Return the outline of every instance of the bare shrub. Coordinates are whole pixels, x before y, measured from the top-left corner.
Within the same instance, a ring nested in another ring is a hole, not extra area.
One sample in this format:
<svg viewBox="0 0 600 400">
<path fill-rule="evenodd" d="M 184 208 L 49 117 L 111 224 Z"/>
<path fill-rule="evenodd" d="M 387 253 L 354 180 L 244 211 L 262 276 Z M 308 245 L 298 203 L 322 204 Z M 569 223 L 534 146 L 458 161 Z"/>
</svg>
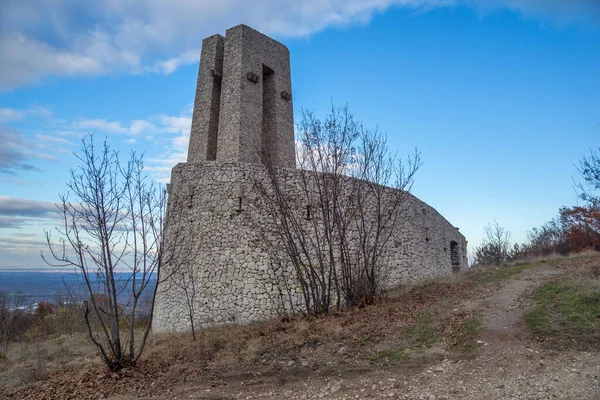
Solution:
<svg viewBox="0 0 600 400">
<path fill-rule="evenodd" d="M 143 352 L 152 322 L 153 304 L 157 289 L 163 279 L 160 275 L 160 266 L 167 262 L 178 251 L 182 253 L 180 259 L 185 261 L 188 250 L 178 245 L 183 235 L 171 231 L 169 242 L 164 241 L 163 231 L 169 228 L 166 224 L 166 190 L 148 179 L 144 174 L 143 157 L 133 152 L 125 163 L 120 162 L 118 153 L 110 149 L 105 141 L 100 149 L 94 145 L 93 134 L 83 138 L 80 153 L 74 154 L 82 163 L 75 169 L 70 171 L 69 194 L 61 196 L 61 203 L 57 205 L 63 224 L 57 228 L 58 241 L 53 240 L 50 232 L 45 232 L 51 257 L 41 256 L 51 266 L 71 266 L 78 272 L 79 286 L 68 288 L 73 301 L 81 305 L 89 337 L 96 347 L 102 359 L 110 369 L 118 371 L 125 366 L 135 364 Z M 141 319 L 146 320 L 142 327 L 138 323 Z"/>
<path fill-rule="evenodd" d="M 528 242 L 524 245 L 525 251 L 526 256 L 543 256 L 553 254 L 568 254 L 571 250 L 568 228 L 563 222 L 564 218 L 555 218 L 527 232 L 527 236 Z"/>
<path fill-rule="evenodd" d="M 578 189 L 580 198 L 589 204 L 600 207 L 600 147 L 595 151 L 590 148 L 590 155 L 581 159 L 577 167 L 578 171 L 583 179 L 583 183 L 576 184 L 576 188 Z"/>
<path fill-rule="evenodd" d="M 172 276 L 171 279 L 174 285 L 182 291 L 184 295 L 190 323 L 192 337 L 195 342 L 197 340 L 195 326 L 195 317 L 196 306 L 195 306 L 197 297 L 200 293 L 200 281 L 198 276 L 199 270 L 196 268 L 194 263 L 190 261 L 181 266 Z"/>
<path fill-rule="evenodd" d="M 494 223 L 488 223 L 484 228 L 484 239 L 482 244 L 475 249 L 474 265 L 492 265 L 499 266 L 512 258 L 510 241 L 511 235 L 509 231 L 494 220 Z"/>
<path fill-rule="evenodd" d="M 286 171 L 273 166 L 269 154 L 263 153 L 268 180 L 256 179 L 254 184 L 272 220 L 271 230 L 263 234 L 270 249 L 284 249 L 283 255 L 273 252 L 274 265 L 285 270 L 293 268 L 298 290 L 301 294 L 306 312 L 310 314 L 326 313 L 344 306 L 360 306 L 372 303 L 381 291 L 381 255 L 394 229 L 399 229 L 401 211 L 412 185 L 414 176 L 421 164 L 420 155 L 417 151 L 404 162 L 395 155 L 388 152 L 386 137 L 377 131 L 366 130 L 346 108 L 338 109 L 333 108 L 323 122 L 305 110 L 298 126 L 299 144 L 297 163 L 299 168 L 291 182 L 287 178 Z"/>
<path fill-rule="evenodd" d="M 28 318 L 23 318 L 24 314 L 20 309 L 25 302 L 25 298 L 22 294 L 12 295 L 4 292 L 0 292 L 0 360 L 3 360 L 7 358 L 9 344 L 14 341 L 15 341 L 19 334 L 27 324 L 24 320 Z"/>
</svg>

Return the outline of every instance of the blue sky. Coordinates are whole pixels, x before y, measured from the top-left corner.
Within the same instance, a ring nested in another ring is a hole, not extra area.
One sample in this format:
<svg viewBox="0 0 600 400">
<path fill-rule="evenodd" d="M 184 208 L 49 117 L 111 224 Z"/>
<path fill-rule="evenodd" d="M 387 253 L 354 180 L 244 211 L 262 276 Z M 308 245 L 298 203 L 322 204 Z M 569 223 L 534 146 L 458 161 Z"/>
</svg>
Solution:
<svg viewBox="0 0 600 400">
<path fill-rule="evenodd" d="M 596 0 L 329 0 L 259 0 L 248 6 L 246 1 L 142 0 L 138 2 L 55 0 L 31 2 L 0 0 L 0 167 L 0 267 L 43 266 L 39 254 L 44 248 L 43 229 L 54 226 L 53 204 L 66 189 L 69 169 L 77 163 L 71 154 L 84 134 L 95 130 L 98 137 L 106 136 L 113 147 L 126 152 L 132 149 L 144 152 L 149 174 L 162 182 L 168 180 L 170 168 L 186 158 L 201 39 L 243 22 L 285 43 L 291 51 L 293 96 L 296 116 L 303 107 L 323 116 L 332 103 L 339 106 L 346 104 L 365 126 L 387 132 L 390 149 L 404 155 L 418 147 L 424 162 L 412 192 L 441 212 L 467 236 L 471 249 L 480 243 L 484 224 L 495 219 L 510 231 L 515 241 L 524 241 L 526 231 L 555 216 L 560 206 L 578 204 L 572 181 L 578 177 L 574 164 L 600 143 L 600 2 Z"/>
</svg>

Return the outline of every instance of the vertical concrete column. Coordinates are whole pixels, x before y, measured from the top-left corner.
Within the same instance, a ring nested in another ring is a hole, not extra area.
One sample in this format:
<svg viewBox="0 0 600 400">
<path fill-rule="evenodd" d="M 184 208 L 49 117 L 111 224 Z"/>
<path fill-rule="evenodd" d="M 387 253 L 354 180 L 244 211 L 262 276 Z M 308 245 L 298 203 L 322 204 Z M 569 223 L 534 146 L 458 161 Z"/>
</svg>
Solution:
<svg viewBox="0 0 600 400">
<path fill-rule="evenodd" d="M 295 168 L 295 155 L 290 63 L 289 50 L 282 44 L 244 25 L 239 25 L 230 29 L 226 32 L 217 151 L 217 161 L 226 161 L 263 164 L 266 153 L 275 166 Z"/>
<path fill-rule="evenodd" d="M 194 106 L 187 162 L 216 160 L 222 85 L 225 39 L 220 35 L 214 35 L 203 39 Z"/>
</svg>

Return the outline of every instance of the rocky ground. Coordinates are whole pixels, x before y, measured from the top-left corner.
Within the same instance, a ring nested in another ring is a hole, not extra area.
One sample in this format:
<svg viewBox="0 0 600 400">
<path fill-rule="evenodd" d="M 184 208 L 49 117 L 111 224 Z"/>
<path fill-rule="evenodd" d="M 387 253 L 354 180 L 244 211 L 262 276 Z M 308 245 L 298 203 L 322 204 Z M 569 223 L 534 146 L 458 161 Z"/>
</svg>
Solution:
<svg viewBox="0 0 600 400">
<path fill-rule="evenodd" d="M 221 368 L 205 365 L 197 368 L 184 356 L 168 360 L 169 368 L 159 373 L 132 372 L 118 377 L 96 372 L 74 374 L 70 382 L 60 374 L 39 385 L 6 394 L 11 398 L 82 398 L 80 393 L 87 393 L 86 398 L 108 397 L 117 400 L 138 398 L 173 399 L 396 399 L 600 399 L 600 352 L 551 347 L 534 337 L 525 322 L 525 312 L 531 305 L 531 296 L 542 283 L 568 271 L 573 265 L 544 264 L 523 270 L 501 281 L 483 285 L 481 289 L 474 291 L 458 286 L 464 292 L 446 293 L 449 316 L 445 321 L 452 320 L 453 316 L 477 315 L 480 326 L 475 330 L 471 347 L 463 348 L 459 356 L 451 347 L 452 338 L 438 337 L 434 344 L 394 361 L 386 359 L 381 362 L 364 362 L 365 357 L 356 354 L 365 350 L 348 345 L 315 346 L 314 351 L 289 358 L 266 359 L 227 365 L 221 360 Z M 393 335 L 386 331 L 388 342 Z"/>
</svg>

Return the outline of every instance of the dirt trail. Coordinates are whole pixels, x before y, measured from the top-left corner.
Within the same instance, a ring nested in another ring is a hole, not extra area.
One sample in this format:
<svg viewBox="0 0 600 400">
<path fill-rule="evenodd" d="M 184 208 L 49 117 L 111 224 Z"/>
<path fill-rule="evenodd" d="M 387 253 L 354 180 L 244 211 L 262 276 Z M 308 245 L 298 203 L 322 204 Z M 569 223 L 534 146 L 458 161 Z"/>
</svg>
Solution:
<svg viewBox="0 0 600 400">
<path fill-rule="evenodd" d="M 464 306 L 471 307 L 482 315 L 485 324 L 478 341 L 481 346 L 478 356 L 472 360 L 453 362 L 444 361 L 413 378 L 410 384 L 411 393 L 400 394 L 397 398 L 417 399 L 600 399 L 600 354 L 593 352 L 566 351 L 556 352 L 543 347 L 533 339 L 524 319 L 525 311 L 529 304 L 529 295 L 545 281 L 563 272 L 555 266 L 544 265 L 526 270 L 517 276 L 504 282 L 500 288 L 489 297 Z"/>
<path fill-rule="evenodd" d="M 440 355 L 439 360 L 429 363 L 426 368 L 412 368 L 394 367 L 360 371 L 333 368 L 326 373 L 302 373 L 301 367 L 294 373 L 295 366 L 282 366 L 280 375 L 261 376 L 257 373 L 250 379 L 231 380 L 222 386 L 215 387 L 202 383 L 174 389 L 167 399 L 259 399 L 263 398 L 284 399 L 413 399 L 417 400 L 466 399 L 600 399 L 600 354 L 596 352 L 553 351 L 543 347 L 533 339 L 524 321 L 529 296 L 542 282 L 564 272 L 550 264 L 528 269 L 505 281 L 490 296 L 464 302 L 460 308 L 475 311 L 483 317 L 484 326 L 478 341 L 480 346 L 474 359 L 468 360 L 452 361 Z M 121 400 L 129 397 L 116 397 Z"/>
<path fill-rule="evenodd" d="M 531 339 L 524 320 L 524 308 L 530 304 L 523 303 L 541 283 L 563 272 L 558 268 L 548 265 L 538 267 L 525 270 L 517 277 L 508 281 L 490 297 L 476 303 L 476 308 L 484 315 L 485 325 L 481 339 L 491 348 L 498 346 L 504 348 L 518 345 Z"/>
</svg>

